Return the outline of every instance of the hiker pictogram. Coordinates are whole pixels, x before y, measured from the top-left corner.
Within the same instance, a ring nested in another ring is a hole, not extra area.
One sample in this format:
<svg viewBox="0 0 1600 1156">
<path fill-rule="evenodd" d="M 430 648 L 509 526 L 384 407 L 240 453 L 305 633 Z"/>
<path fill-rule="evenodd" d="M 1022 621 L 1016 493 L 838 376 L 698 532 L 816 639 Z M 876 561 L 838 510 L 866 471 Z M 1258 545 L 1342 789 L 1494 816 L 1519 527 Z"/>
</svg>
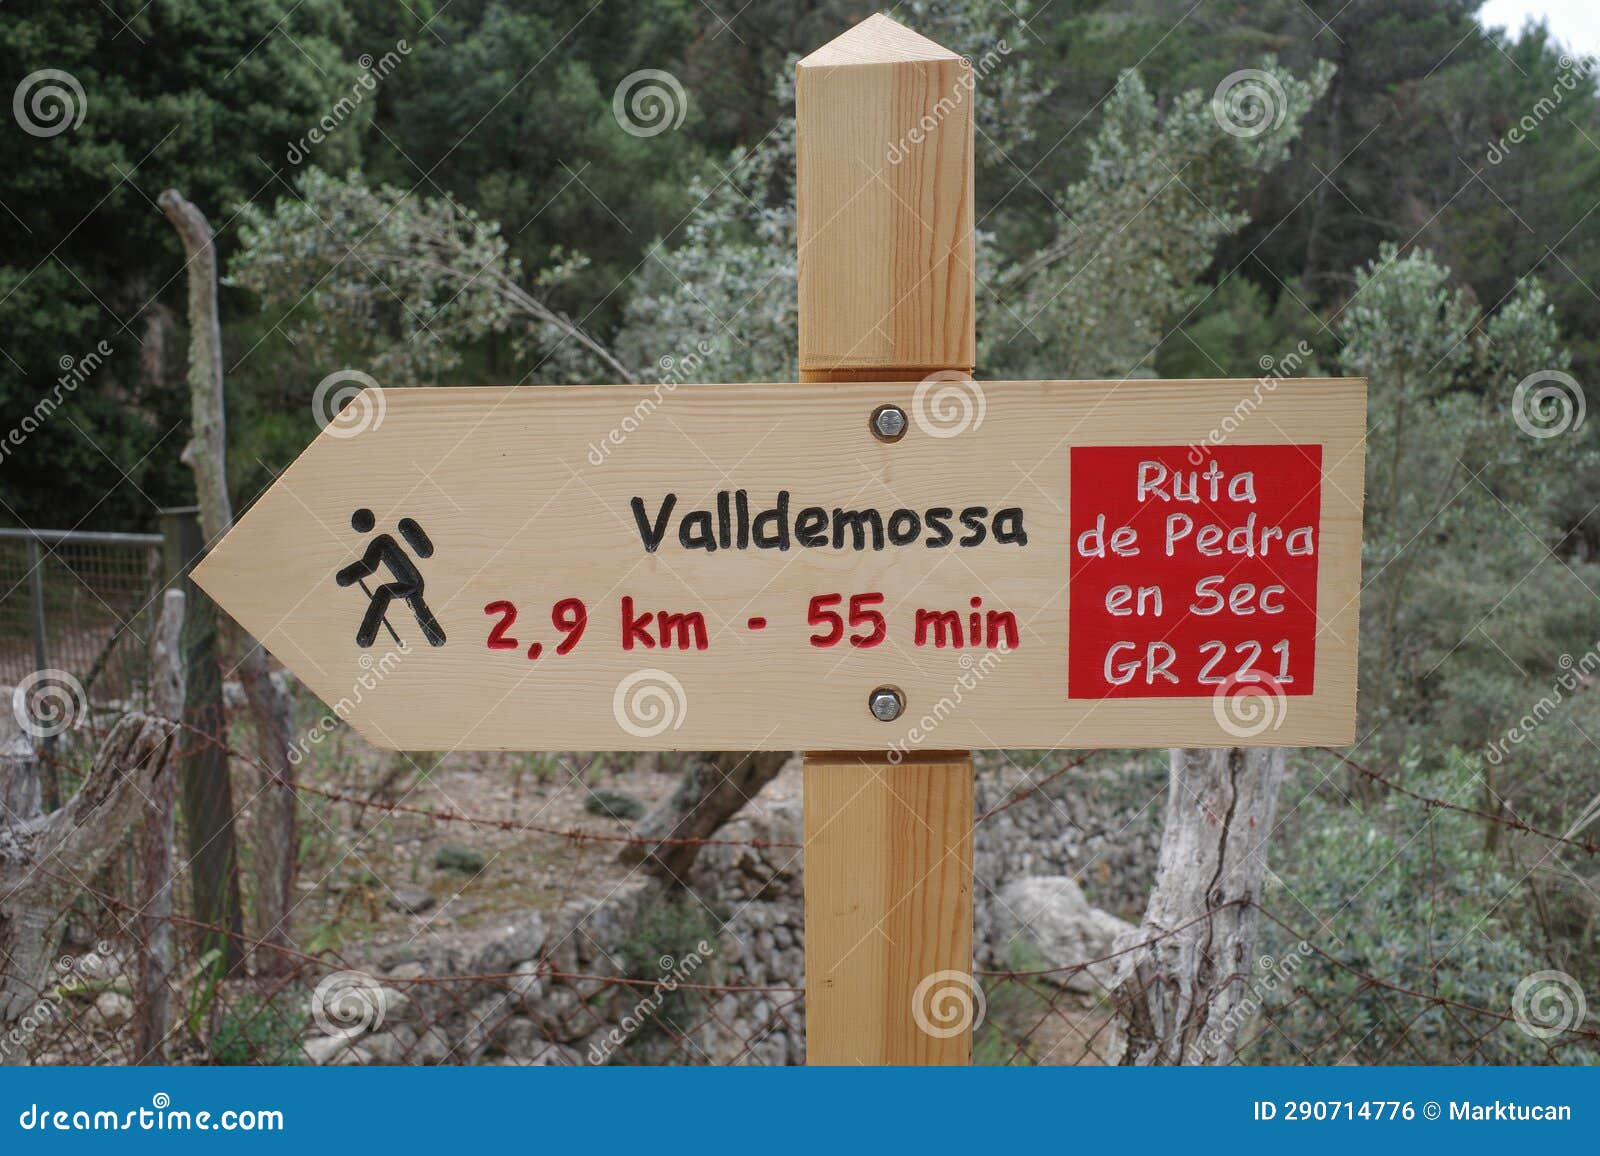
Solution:
<svg viewBox="0 0 1600 1156">
<path fill-rule="evenodd" d="M 366 649 L 374 643 L 380 624 L 399 640 L 386 618 L 387 610 L 395 600 L 403 600 L 412 610 L 430 646 L 442 646 L 446 640 L 445 633 L 423 598 L 424 581 L 420 571 L 407 553 L 391 534 L 383 533 L 369 542 L 361 559 L 337 571 L 336 582 L 342 587 L 360 584 L 370 601 L 356 634 L 357 645 Z M 435 552 L 432 542 L 416 521 L 410 518 L 401 518 L 397 528 L 401 536 L 419 558 L 427 559 Z M 359 508 L 351 516 L 351 526 L 364 535 L 375 527 L 375 518 L 371 509 Z M 377 573 L 380 567 L 386 567 L 393 578 L 371 590 L 363 580 Z"/>
</svg>

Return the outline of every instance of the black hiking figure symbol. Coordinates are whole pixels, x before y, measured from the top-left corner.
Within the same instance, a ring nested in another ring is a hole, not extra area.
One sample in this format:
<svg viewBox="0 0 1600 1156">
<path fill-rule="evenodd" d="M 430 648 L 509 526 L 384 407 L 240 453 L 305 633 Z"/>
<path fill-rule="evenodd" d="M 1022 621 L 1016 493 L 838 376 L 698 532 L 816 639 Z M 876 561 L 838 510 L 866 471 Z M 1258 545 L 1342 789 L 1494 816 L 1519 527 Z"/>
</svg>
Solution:
<svg viewBox="0 0 1600 1156">
<path fill-rule="evenodd" d="M 357 645 L 366 649 L 374 643 L 380 625 L 386 627 L 398 643 L 399 639 L 386 619 L 387 610 L 394 599 L 404 600 L 415 615 L 425 637 L 432 647 L 442 646 L 446 640 L 444 631 L 423 599 L 424 583 L 421 573 L 406 552 L 391 535 L 383 533 L 369 541 L 362 558 L 337 571 L 336 582 L 341 588 L 359 584 L 370 600 L 356 635 Z M 399 533 L 420 558 L 426 559 L 434 553 L 433 544 L 417 522 L 409 517 L 398 521 Z M 371 509 L 359 508 L 352 514 L 351 525 L 358 533 L 365 534 L 374 529 L 375 519 Z M 369 590 L 364 579 L 376 573 L 380 567 L 387 567 L 393 579 Z"/>
</svg>

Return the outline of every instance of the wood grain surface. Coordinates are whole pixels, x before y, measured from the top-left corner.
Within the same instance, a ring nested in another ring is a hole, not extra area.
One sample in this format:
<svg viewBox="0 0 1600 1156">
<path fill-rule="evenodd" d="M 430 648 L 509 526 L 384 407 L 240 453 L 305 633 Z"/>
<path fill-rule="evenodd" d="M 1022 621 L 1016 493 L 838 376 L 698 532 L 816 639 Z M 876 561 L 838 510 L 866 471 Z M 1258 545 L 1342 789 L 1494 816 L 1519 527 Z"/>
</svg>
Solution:
<svg viewBox="0 0 1600 1156">
<path fill-rule="evenodd" d="M 393 389 L 356 398 L 372 420 L 354 437 L 325 431 L 195 570 L 200 585 L 374 744 L 405 749 L 852 749 L 1343 744 L 1353 740 L 1365 383 L 1355 380 L 1243 381 L 980 382 L 981 418 L 951 437 L 915 383 L 790 384 Z M 1209 698 L 1068 699 L 1070 454 L 1076 445 L 1189 445 L 1227 427 L 1227 445 L 1316 444 L 1323 448 L 1314 695 L 1288 699 L 1280 726 L 1247 740 L 1221 728 Z M 718 492 L 745 490 L 755 512 L 789 491 L 790 507 L 879 511 L 1018 507 L 1029 542 L 932 549 L 923 543 L 873 548 L 685 549 L 673 527 L 655 552 L 646 551 L 630 504 L 638 496 L 653 519 L 668 492 L 677 495 L 672 524 L 693 508 L 715 513 Z M 334 579 L 372 537 L 351 527 L 359 508 L 398 541 L 399 519 L 415 519 L 435 549 L 417 564 L 446 645 L 430 647 L 405 602 L 390 605 L 386 628 L 369 648 L 355 642 L 367 595 Z M 1005 654 L 914 644 L 917 608 L 965 608 L 972 597 L 1017 616 L 1019 645 Z M 811 645 L 810 598 L 828 593 L 881 592 L 888 637 L 873 648 Z M 622 648 L 622 598 L 644 611 L 704 614 L 706 649 Z M 589 619 L 576 648 L 560 656 L 550 609 L 565 598 L 583 599 Z M 886 683 L 906 693 L 906 717 L 882 724 L 867 712 L 868 693 Z M 869 416 L 885 403 L 907 410 L 909 432 L 894 444 L 873 437 Z M 495 601 L 515 603 L 517 650 L 488 649 Z"/>
</svg>

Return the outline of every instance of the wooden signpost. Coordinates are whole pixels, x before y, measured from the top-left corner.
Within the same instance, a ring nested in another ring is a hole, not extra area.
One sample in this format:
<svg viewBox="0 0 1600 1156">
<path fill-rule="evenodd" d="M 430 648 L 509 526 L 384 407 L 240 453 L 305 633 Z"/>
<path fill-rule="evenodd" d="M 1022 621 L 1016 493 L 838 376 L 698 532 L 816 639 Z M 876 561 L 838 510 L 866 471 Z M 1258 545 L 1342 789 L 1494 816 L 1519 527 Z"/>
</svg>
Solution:
<svg viewBox="0 0 1600 1156">
<path fill-rule="evenodd" d="M 972 71 L 963 59 L 883 17 L 873 17 L 800 63 L 797 81 L 801 383 L 367 390 L 356 398 L 196 568 L 194 579 L 373 744 L 398 749 L 804 749 L 808 1057 L 820 1063 L 950 1063 L 970 1060 L 970 1032 L 941 1028 L 942 983 L 971 973 L 972 747 L 1339 745 L 1353 740 L 1365 384 L 1357 380 L 1153 382 L 974 382 Z"/>
</svg>

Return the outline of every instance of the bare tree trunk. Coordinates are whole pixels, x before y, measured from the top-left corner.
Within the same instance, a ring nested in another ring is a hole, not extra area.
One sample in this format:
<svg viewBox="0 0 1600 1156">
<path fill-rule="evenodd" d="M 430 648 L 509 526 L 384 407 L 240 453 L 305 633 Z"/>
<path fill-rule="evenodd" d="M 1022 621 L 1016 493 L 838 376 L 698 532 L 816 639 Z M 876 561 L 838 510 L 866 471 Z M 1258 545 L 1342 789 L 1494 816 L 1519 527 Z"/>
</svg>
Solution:
<svg viewBox="0 0 1600 1156">
<path fill-rule="evenodd" d="M 643 842 L 626 846 L 618 858 L 627 863 L 645 863 L 645 871 L 671 884 L 684 882 L 701 845 L 694 843 L 649 843 L 653 840 L 696 840 L 710 837 L 793 758 L 792 752 L 698 752 L 686 755 L 678 789 L 645 817 L 634 832 Z"/>
<path fill-rule="evenodd" d="M 133 1031 L 136 1063 L 144 1064 L 166 1063 L 165 1043 L 170 1017 L 170 978 L 173 972 L 171 917 L 177 775 L 175 766 L 157 775 L 148 797 L 149 807 L 138 839 L 139 889 L 137 896 L 139 955 Z M 175 721 L 182 719 L 185 703 L 185 681 L 182 657 L 182 637 L 186 599 L 182 589 L 169 589 L 165 594 L 152 649 L 152 704 L 156 716 Z"/>
<path fill-rule="evenodd" d="M 80 889 L 79 879 L 93 878 L 110 856 L 123 849 L 127 833 L 139 818 L 144 800 L 170 772 L 171 755 L 178 741 L 176 725 L 170 720 L 136 712 L 121 718 L 103 743 L 81 787 L 61 809 L 23 823 L 0 826 L 0 996 L 0 1063 L 18 1063 L 25 1059 L 25 1048 L 11 1046 L 13 1025 L 46 1005 L 58 985 L 54 973 L 57 948 L 68 908 Z"/>
<path fill-rule="evenodd" d="M 1327 218 L 1330 179 L 1321 179 L 1313 191 L 1310 222 L 1307 231 L 1302 274 L 1308 295 L 1321 294 L 1326 277 L 1321 268 L 1321 243 Z M 1327 157 L 1343 157 L 1342 138 L 1342 122 L 1345 84 L 1349 62 L 1349 47 L 1342 45 L 1335 49 L 1337 68 L 1329 84 L 1327 108 Z"/>
<path fill-rule="evenodd" d="M 1285 768 L 1285 752 L 1275 747 L 1171 750 L 1171 778 L 1157 879 L 1142 927 L 1119 940 L 1118 950 L 1145 943 L 1122 958 L 1113 988 L 1121 1063 L 1131 1065 L 1225 1065 L 1234 1062 L 1237 1036 L 1256 955 L 1260 895 L 1266 872 L 1266 850 Z"/>
<path fill-rule="evenodd" d="M 197 958 L 214 957 L 216 974 L 228 973 L 243 961 L 242 917 L 234 804 L 228 752 L 221 739 L 227 731 L 218 643 L 218 608 L 189 577 L 190 564 L 204 547 L 198 520 L 187 511 L 172 511 L 165 520 L 168 582 L 180 583 L 187 599 L 182 645 L 186 684 L 183 720 L 185 726 L 179 785 L 188 859 L 191 908 L 196 924 Z"/>
<path fill-rule="evenodd" d="M 42 812 L 40 761 L 32 739 L 16 724 L 10 706 L 10 688 L 0 688 L 0 823 L 15 824 L 37 817 Z"/>
<path fill-rule="evenodd" d="M 252 860 L 261 939 L 269 949 L 256 954 L 258 970 L 277 971 L 288 958 L 271 947 L 287 947 L 293 892 L 296 804 L 293 766 L 289 760 L 291 706 L 287 693 L 272 680 L 266 654 L 252 637 L 245 633 L 239 671 L 255 722 L 257 753 L 262 782 Z M 189 380 L 191 393 L 193 437 L 183 456 L 195 473 L 202 531 L 208 542 L 215 542 L 232 524 L 231 504 L 226 483 L 225 416 L 221 338 L 217 298 L 217 265 L 212 230 L 202 212 L 171 188 L 160 194 L 159 203 L 181 237 L 188 264 L 190 341 Z"/>
</svg>

